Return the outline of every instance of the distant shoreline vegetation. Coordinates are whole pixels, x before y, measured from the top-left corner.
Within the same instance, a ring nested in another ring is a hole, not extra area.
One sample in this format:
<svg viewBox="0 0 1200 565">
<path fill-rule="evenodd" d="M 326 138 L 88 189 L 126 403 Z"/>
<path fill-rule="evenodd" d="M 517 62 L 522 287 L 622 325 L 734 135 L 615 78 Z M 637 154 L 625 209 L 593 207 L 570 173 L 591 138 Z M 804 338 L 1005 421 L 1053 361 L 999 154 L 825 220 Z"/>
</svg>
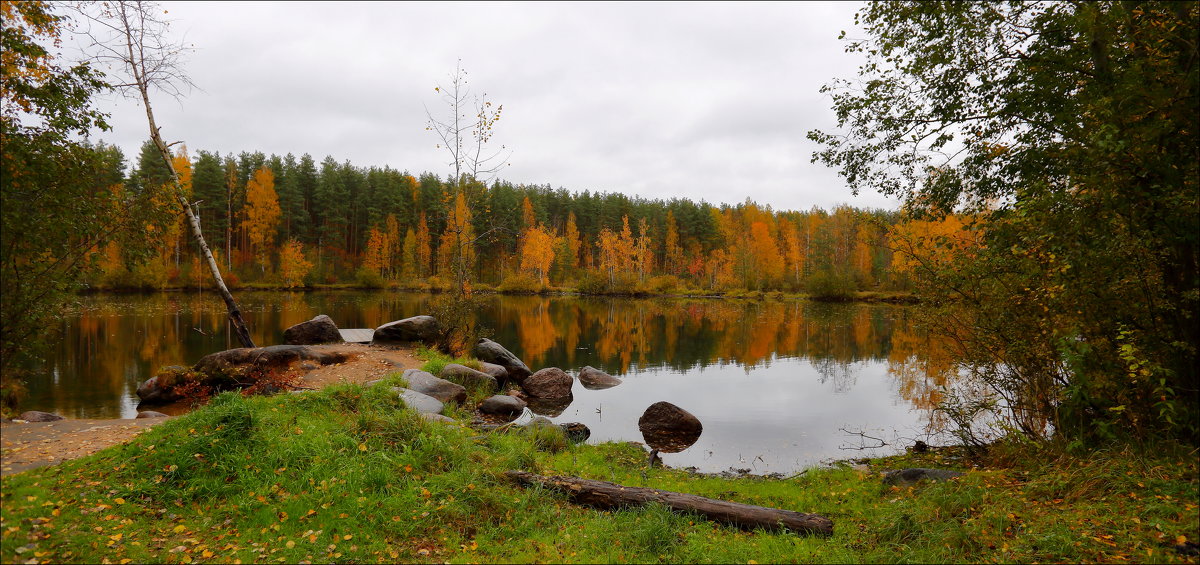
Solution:
<svg viewBox="0 0 1200 565">
<path fill-rule="evenodd" d="M 173 163 L 192 198 L 225 280 L 233 288 L 320 288 L 324 285 L 435 290 L 463 281 L 473 287 L 508 292 L 537 292 L 565 288 L 585 294 L 689 294 L 724 295 L 733 292 L 777 292 L 848 298 L 859 292 L 911 292 L 911 263 L 895 259 L 895 249 L 911 250 L 913 242 L 930 235 L 967 240 L 967 221 L 953 217 L 935 222 L 909 220 L 900 211 L 862 210 L 843 205 L 832 210 L 776 211 L 748 200 L 734 207 L 684 199 L 648 200 L 617 193 L 579 192 L 496 181 L 489 185 L 464 177 L 455 183 L 428 172 L 419 177 L 389 168 L 363 168 L 326 158 L 318 164 L 312 157 L 242 152 L 238 155 L 199 151 L 194 158 L 181 147 Z M 209 285 L 209 278 L 180 219 L 134 227 L 140 237 L 154 234 L 153 252 L 123 246 L 119 237 L 96 250 L 96 259 L 82 281 L 88 289 L 164 289 Z M 171 174 L 146 144 L 129 176 L 112 190 L 134 194 L 166 182 Z M 124 165 L 115 161 L 113 173 L 121 178 Z"/>
</svg>

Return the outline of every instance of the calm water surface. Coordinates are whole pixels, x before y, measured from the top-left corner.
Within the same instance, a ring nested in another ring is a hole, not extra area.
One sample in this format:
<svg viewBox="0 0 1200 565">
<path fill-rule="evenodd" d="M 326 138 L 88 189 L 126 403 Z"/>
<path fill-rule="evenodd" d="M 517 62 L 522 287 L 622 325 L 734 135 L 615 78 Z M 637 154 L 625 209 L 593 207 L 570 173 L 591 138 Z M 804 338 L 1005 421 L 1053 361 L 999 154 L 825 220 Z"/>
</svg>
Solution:
<svg viewBox="0 0 1200 565">
<path fill-rule="evenodd" d="M 620 299 L 488 296 L 477 320 L 486 332 L 534 368 L 557 366 L 573 374 L 587 364 L 624 379 L 622 386 L 593 392 L 576 383 L 573 402 L 552 420 L 582 422 L 592 429 L 592 441 L 641 440 L 636 421 L 648 405 L 664 399 L 692 412 L 705 424 L 699 442 L 682 453 L 663 455 L 666 464 L 715 472 L 735 468 L 758 473 L 791 473 L 825 459 L 896 452 L 894 447 L 863 451 L 847 451 L 873 442 L 847 432 L 862 432 L 902 446 L 927 435 L 930 409 L 951 366 L 936 339 L 922 337 L 911 328 L 909 308 L 880 305 L 833 305 L 791 301 L 752 301 L 685 299 Z M 30 379 L 26 407 L 78 418 L 129 418 L 136 415 L 136 386 L 163 365 L 192 364 L 206 354 L 238 346 L 228 332 L 223 303 L 213 294 L 169 294 L 83 297 L 64 325 L 62 337 L 40 378 Z M 343 328 L 372 328 L 392 320 L 429 312 L 431 296 L 389 292 L 263 293 L 240 293 L 238 297 L 257 345 L 282 344 L 282 329 L 324 312 Z"/>
</svg>

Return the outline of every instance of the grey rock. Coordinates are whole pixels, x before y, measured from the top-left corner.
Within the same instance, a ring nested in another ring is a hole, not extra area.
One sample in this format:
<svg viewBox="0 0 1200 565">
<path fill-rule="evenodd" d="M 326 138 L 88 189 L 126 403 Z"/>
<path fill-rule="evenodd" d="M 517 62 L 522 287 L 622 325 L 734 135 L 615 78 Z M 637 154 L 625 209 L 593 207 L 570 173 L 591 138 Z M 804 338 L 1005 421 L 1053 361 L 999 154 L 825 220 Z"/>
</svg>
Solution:
<svg viewBox="0 0 1200 565">
<path fill-rule="evenodd" d="M 526 403 L 522 400 L 513 396 L 503 395 L 494 395 L 482 401 L 478 408 L 481 413 L 502 418 L 508 421 L 512 421 L 521 415 L 526 407 Z"/>
<path fill-rule="evenodd" d="M 39 411 L 26 411 L 17 418 L 29 422 L 50 422 L 66 419 L 63 416 L 56 414 Z"/>
<path fill-rule="evenodd" d="M 404 370 L 403 377 L 407 383 L 409 389 L 428 395 L 444 403 L 450 402 L 461 403 L 467 400 L 467 389 L 460 385 L 437 377 L 427 372 L 414 369 Z"/>
<path fill-rule="evenodd" d="M 673 453 L 681 451 L 693 445 L 701 435 L 703 427 L 698 418 L 681 408 L 668 402 L 657 402 L 648 407 L 639 420 L 638 426 L 647 444 L 653 449 L 666 453 Z"/>
<path fill-rule="evenodd" d="M 473 390 L 480 389 L 486 392 L 495 392 L 499 387 L 497 380 L 490 375 L 470 368 L 460 364 L 451 363 L 444 366 L 441 372 L 441 377 L 447 380 L 461 385 Z"/>
<path fill-rule="evenodd" d="M 473 352 L 475 357 L 484 362 L 499 365 L 507 371 L 508 377 L 519 383 L 532 374 L 529 368 L 517 357 L 499 344 L 489 339 L 483 338 L 476 344 Z"/>
<path fill-rule="evenodd" d="M 502 366 L 496 364 L 480 361 L 480 371 L 493 377 L 497 382 L 500 388 L 504 388 L 509 379 L 508 371 Z"/>
<path fill-rule="evenodd" d="M 419 342 L 429 345 L 436 344 L 440 339 L 444 330 L 442 324 L 433 317 L 421 315 L 387 323 L 375 329 L 372 339 L 372 344 L 387 344 Z"/>
<path fill-rule="evenodd" d="M 398 394 L 407 407 L 419 413 L 440 414 L 444 408 L 443 403 L 435 398 L 410 389 L 397 387 L 392 387 L 392 390 Z"/>
<path fill-rule="evenodd" d="M 286 329 L 283 334 L 285 343 L 295 345 L 309 345 L 327 343 L 343 343 L 344 341 L 336 325 L 329 316 L 321 314 L 308 321 L 297 324 Z"/>
<path fill-rule="evenodd" d="M 909 486 L 914 485 L 923 480 L 927 480 L 937 482 L 944 481 L 965 475 L 964 473 L 956 471 L 941 469 L 919 468 L 907 468 L 909 469 L 893 470 L 885 473 L 883 479 L 883 483 L 887 485 L 898 486 Z"/>
<path fill-rule="evenodd" d="M 457 422 L 455 419 L 439 414 L 423 412 L 418 414 L 422 419 L 433 422 L 444 423 L 448 423 L 452 424 Z"/>
<path fill-rule="evenodd" d="M 574 379 L 568 374 L 558 368 L 550 367 L 539 370 L 520 383 L 522 389 L 531 396 L 546 399 L 558 399 L 570 397 Z"/>
<path fill-rule="evenodd" d="M 589 366 L 586 366 L 578 372 L 578 379 L 583 386 L 590 390 L 597 390 L 610 388 L 621 384 L 622 381 L 604 372 Z"/>
<path fill-rule="evenodd" d="M 139 411 L 135 419 L 159 418 L 170 417 L 168 414 L 150 410 L 146 410 L 144 411 Z"/>
</svg>

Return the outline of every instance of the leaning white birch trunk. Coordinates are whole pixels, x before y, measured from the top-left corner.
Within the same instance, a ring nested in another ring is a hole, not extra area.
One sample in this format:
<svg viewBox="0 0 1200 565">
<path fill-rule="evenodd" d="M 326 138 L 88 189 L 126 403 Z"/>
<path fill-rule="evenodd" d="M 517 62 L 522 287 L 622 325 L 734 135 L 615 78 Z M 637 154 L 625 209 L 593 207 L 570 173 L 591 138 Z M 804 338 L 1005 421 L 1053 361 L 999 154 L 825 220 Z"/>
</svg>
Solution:
<svg viewBox="0 0 1200 565">
<path fill-rule="evenodd" d="M 186 217 L 192 234 L 198 243 L 205 261 L 208 265 L 219 293 L 226 304 L 229 316 L 239 341 L 243 347 L 255 347 L 238 307 L 221 274 L 218 266 L 204 238 L 198 218 L 194 214 L 172 163 L 172 157 L 168 146 L 163 140 L 156 123 L 148 94 L 149 86 L 145 71 L 141 66 L 145 59 L 143 54 L 134 52 L 143 48 L 141 44 L 135 45 L 131 24 L 128 13 L 122 4 L 120 14 L 125 31 L 126 45 L 128 52 L 128 63 L 146 111 L 152 140 L 170 171 L 175 198 L 179 203 Z"/>
</svg>

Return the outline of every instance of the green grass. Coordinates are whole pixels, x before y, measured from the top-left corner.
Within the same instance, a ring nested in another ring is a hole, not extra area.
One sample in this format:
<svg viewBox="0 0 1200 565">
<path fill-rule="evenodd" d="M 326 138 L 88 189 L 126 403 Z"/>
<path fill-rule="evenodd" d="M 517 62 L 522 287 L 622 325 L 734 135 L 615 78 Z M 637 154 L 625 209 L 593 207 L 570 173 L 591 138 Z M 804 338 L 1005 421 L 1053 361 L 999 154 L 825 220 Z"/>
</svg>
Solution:
<svg viewBox="0 0 1200 565">
<path fill-rule="evenodd" d="M 218 397 L 207 407 L 154 427 L 127 444 L 81 459 L 4 478 L 0 498 L 0 561 L 7 562 L 367 562 L 1002 562 L 1069 561 L 1187 562 L 1166 546 L 1178 537 L 1197 538 L 1197 454 L 1160 447 L 1140 451 L 1124 448 L 1075 455 L 1029 447 L 996 447 L 987 468 L 975 469 L 949 451 L 877 461 L 877 467 L 938 466 L 969 470 L 960 481 L 900 489 L 881 486 L 879 475 L 842 465 L 810 471 L 794 479 L 726 479 L 645 467 L 646 456 L 640 445 L 622 444 L 572 446 L 533 434 L 484 434 L 461 426 L 427 423 L 403 408 L 387 388 L 343 385 L 305 394 L 246 398 L 231 392 Z M 548 491 L 517 488 L 502 477 L 506 469 L 579 476 L 828 515 L 836 524 L 830 539 L 737 530 L 656 507 L 605 513 L 579 507 Z"/>
</svg>

